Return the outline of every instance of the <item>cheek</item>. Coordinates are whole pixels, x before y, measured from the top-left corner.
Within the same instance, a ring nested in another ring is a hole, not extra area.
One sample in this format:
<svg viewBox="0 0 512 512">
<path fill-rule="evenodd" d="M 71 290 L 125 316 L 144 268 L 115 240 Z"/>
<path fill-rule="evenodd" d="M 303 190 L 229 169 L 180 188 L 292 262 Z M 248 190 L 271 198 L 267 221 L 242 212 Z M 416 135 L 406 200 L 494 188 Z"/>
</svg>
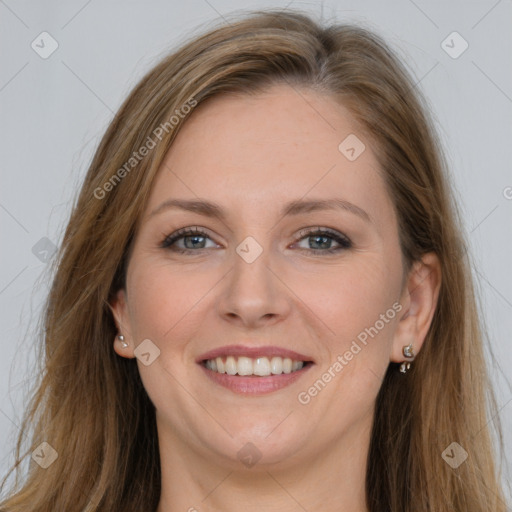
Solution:
<svg viewBox="0 0 512 512">
<path fill-rule="evenodd" d="M 392 265 L 378 253 L 354 259 L 352 264 L 338 269 L 322 282 L 321 290 L 314 294 L 316 309 L 330 332 L 323 339 L 326 357 L 310 381 L 312 388 L 302 390 L 308 395 L 310 389 L 314 395 L 318 380 L 329 383 L 324 387 L 320 385 L 322 398 L 318 399 L 314 407 L 329 408 L 325 413 L 326 417 L 333 418 L 345 414 L 354 418 L 366 415 L 371 411 L 390 360 L 389 358 L 398 314 L 401 271 L 399 261 Z"/>
<path fill-rule="evenodd" d="M 180 386 L 176 386 L 176 379 L 184 383 L 186 376 L 185 360 L 187 355 L 187 344 L 201 326 L 201 319 L 198 315 L 199 307 L 204 307 L 205 297 L 214 284 L 214 279 L 204 276 L 202 280 L 192 275 L 174 268 L 162 261 L 146 258 L 138 264 L 134 261 L 135 265 L 128 282 L 129 311 L 132 333 L 136 345 L 148 338 L 160 349 L 160 356 L 151 365 L 145 366 L 138 361 L 139 372 L 145 388 L 157 409 L 164 409 L 169 400 L 169 393 L 178 406 L 177 410 L 186 410 L 186 404 L 179 401 L 188 398 L 180 393 Z"/>
<path fill-rule="evenodd" d="M 134 261 L 134 270 L 130 276 L 128 293 L 130 298 L 129 314 L 134 338 L 138 342 L 146 338 L 153 340 L 162 350 L 177 349 L 180 341 L 184 335 L 198 328 L 199 322 L 197 315 L 209 298 L 218 278 L 213 272 L 199 273 L 195 270 L 188 270 L 168 264 L 160 258 L 146 258 L 138 263 Z M 167 343 L 172 339 L 173 343 Z"/>
<path fill-rule="evenodd" d="M 319 312 L 319 315 L 334 332 L 341 334 L 355 336 L 359 330 L 374 324 L 379 318 L 381 314 L 385 313 L 400 296 L 400 270 L 395 263 L 392 267 L 383 260 L 381 255 L 376 254 L 355 258 L 345 266 L 335 268 L 332 272 L 324 273 L 303 281 L 303 296 L 308 289 L 307 295 L 314 304 L 314 309 Z"/>
<path fill-rule="evenodd" d="M 166 332 L 170 330 L 179 318 L 181 311 L 185 306 L 182 295 L 176 293 L 180 287 L 179 278 L 164 265 L 157 263 L 149 259 L 134 258 L 131 264 L 133 270 L 128 272 L 128 284 L 129 312 L 133 335 L 136 343 L 143 339 L 148 338 L 157 343 L 164 337 Z"/>
<path fill-rule="evenodd" d="M 388 365 L 398 313 L 401 281 L 401 266 L 399 258 L 385 258 L 381 252 L 356 256 L 343 267 L 338 267 L 327 275 L 323 274 L 316 279 L 307 279 L 303 281 L 302 293 L 309 288 L 310 307 L 319 317 L 326 328 L 324 332 L 323 341 L 327 356 L 319 370 L 320 374 L 330 370 L 338 377 L 333 379 L 334 384 L 331 389 L 338 391 L 333 399 L 349 402 L 353 400 L 365 400 L 377 393 L 380 385 L 380 377 L 383 376 Z M 332 367 L 336 362 L 340 363 L 333 369 Z"/>
</svg>

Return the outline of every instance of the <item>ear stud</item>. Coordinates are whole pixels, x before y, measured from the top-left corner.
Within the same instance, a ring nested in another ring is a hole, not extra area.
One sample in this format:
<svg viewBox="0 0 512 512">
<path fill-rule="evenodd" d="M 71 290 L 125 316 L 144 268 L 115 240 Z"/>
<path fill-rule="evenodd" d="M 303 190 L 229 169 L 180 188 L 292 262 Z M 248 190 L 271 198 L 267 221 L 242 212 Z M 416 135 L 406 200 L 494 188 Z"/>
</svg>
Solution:
<svg viewBox="0 0 512 512">
<path fill-rule="evenodd" d="M 403 346 L 403 353 L 404 357 L 409 358 L 413 360 L 415 356 L 413 349 L 413 345 L 411 342 L 409 345 Z M 403 361 L 400 366 L 400 372 L 405 373 L 409 370 L 411 366 L 411 362 L 405 361 Z"/>
<path fill-rule="evenodd" d="M 127 348 L 129 345 L 129 343 L 125 341 L 124 335 L 120 334 L 118 336 L 117 334 L 117 339 L 120 341 L 121 345 L 123 348 Z"/>
</svg>

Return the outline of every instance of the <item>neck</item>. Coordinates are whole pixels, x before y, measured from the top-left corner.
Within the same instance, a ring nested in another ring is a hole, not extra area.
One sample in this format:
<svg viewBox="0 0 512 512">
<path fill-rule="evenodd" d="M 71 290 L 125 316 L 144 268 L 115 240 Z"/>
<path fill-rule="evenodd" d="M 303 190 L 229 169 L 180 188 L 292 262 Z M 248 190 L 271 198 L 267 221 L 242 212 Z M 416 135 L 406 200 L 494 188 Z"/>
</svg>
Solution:
<svg viewBox="0 0 512 512">
<path fill-rule="evenodd" d="M 363 427 L 359 424 L 340 438 L 335 440 L 314 456 L 285 467 L 278 464 L 256 464 L 250 468 L 234 469 L 227 464 L 221 464 L 214 454 L 207 456 L 174 437 L 170 429 L 159 428 L 160 455 L 162 472 L 162 492 L 157 512 L 239 512 L 242 504 L 245 512 L 278 512 L 295 512 L 299 510 L 330 512 L 367 512 L 365 493 L 366 466 L 370 437 L 371 421 L 370 417 Z"/>
</svg>

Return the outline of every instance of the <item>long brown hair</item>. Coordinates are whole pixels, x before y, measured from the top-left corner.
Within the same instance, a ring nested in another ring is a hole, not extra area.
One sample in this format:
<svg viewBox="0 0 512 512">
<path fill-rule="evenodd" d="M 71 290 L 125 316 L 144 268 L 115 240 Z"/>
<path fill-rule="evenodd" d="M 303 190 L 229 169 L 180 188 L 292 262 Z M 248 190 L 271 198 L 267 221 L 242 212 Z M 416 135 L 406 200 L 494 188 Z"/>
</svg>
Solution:
<svg viewBox="0 0 512 512">
<path fill-rule="evenodd" d="M 117 331 L 108 303 L 124 282 L 127 254 L 158 168 L 175 137 L 194 106 L 215 95 L 231 92 L 249 93 L 261 91 L 275 83 L 309 87 L 329 95 L 347 107 L 371 139 L 398 215 L 401 246 L 407 269 L 424 254 L 433 250 L 440 259 L 443 277 L 437 309 L 423 347 L 406 377 L 391 362 L 377 398 L 367 467 L 366 494 L 370 512 L 464 511 L 481 512 L 506 511 L 487 413 L 497 418 L 497 407 L 485 363 L 481 325 L 460 218 L 446 173 L 446 163 L 425 103 L 408 71 L 380 36 L 358 25 L 336 24 L 324 27 L 301 12 L 257 12 L 213 29 L 166 57 L 141 80 L 120 107 L 99 145 L 82 186 L 64 236 L 44 318 L 44 368 L 21 428 L 35 432 L 27 450 L 22 455 L 23 433 L 18 437 L 15 468 L 45 440 L 56 450 L 59 459 L 44 470 L 32 461 L 24 483 L 15 487 L 0 507 L 10 512 L 154 511 L 160 496 L 160 465 L 154 408 L 141 383 L 135 360 L 118 357 L 111 346 Z M 454 469 L 441 456 L 453 441 L 469 452 L 467 460 Z M 497 431 L 501 450 L 503 442 L 498 418 Z M 152 145 L 142 158 L 141 147 Z"/>
</svg>

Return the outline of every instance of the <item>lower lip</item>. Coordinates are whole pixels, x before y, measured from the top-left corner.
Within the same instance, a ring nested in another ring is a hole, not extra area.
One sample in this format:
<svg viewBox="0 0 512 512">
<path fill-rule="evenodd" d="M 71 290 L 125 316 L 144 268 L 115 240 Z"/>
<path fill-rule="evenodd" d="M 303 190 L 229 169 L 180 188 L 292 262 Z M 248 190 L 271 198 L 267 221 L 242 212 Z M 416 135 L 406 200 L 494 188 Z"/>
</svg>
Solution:
<svg viewBox="0 0 512 512">
<path fill-rule="evenodd" d="M 311 363 L 299 370 L 286 374 L 273 375 L 264 377 L 256 376 L 245 376 L 231 375 L 224 373 L 223 374 L 210 370 L 200 363 L 199 365 L 209 378 L 216 383 L 225 387 L 236 393 L 246 395 L 258 395 L 267 394 L 281 389 L 291 384 L 302 377 L 314 364 Z"/>
</svg>

